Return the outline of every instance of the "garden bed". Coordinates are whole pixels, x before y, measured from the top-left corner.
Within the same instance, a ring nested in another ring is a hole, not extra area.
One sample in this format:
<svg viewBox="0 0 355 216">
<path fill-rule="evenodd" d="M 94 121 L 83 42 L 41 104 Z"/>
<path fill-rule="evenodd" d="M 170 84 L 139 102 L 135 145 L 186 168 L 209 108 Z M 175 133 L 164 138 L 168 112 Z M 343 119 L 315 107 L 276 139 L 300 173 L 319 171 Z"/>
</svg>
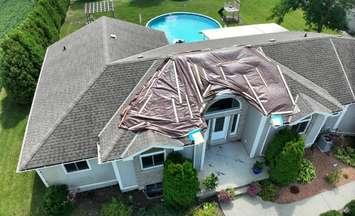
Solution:
<svg viewBox="0 0 355 216">
<path fill-rule="evenodd" d="M 332 153 L 327 154 L 320 152 L 318 148 L 312 149 L 314 150 L 308 149 L 305 152 L 305 158 L 310 159 L 316 168 L 316 172 L 317 176 L 311 183 L 305 184 L 293 184 L 286 187 L 282 187 L 280 191 L 278 199 L 274 202 L 281 203 L 288 203 L 304 199 L 305 198 L 313 196 L 321 192 L 334 189 L 335 186 L 339 186 L 350 182 L 355 180 L 355 170 L 353 167 L 346 165 L 340 161 L 336 159 Z M 337 168 L 342 169 L 342 174 L 339 182 L 334 186 L 328 183 L 325 178 L 330 172 Z M 297 193 L 290 193 L 290 186 L 297 186 L 300 191 Z"/>
</svg>

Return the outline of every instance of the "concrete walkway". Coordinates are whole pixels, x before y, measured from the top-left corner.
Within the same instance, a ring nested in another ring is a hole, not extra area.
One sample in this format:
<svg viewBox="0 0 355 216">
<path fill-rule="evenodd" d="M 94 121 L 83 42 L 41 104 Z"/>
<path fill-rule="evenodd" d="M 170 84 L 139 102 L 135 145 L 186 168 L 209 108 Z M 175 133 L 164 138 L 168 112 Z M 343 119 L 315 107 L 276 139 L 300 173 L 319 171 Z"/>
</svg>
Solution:
<svg viewBox="0 0 355 216">
<path fill-rule="evenodd" d="M 269 202 L 266 202 L 256 198 L 252 198 L 247 195 L 245 195 L 235 200 L 230 204 L 221 204 L 224 214 L 227 216 L 289 216 L 318 216 L 319 214 L 329 210 L 334 209 L 338 210 L 343 208 L 346 203 L 355 198 L 355 182 L 351 182 L 338 188 L 333 189 L 335 190 L 323 192 L 314 196 L 303 200 L 288 204 L 277 204 Z"/>
</svg>

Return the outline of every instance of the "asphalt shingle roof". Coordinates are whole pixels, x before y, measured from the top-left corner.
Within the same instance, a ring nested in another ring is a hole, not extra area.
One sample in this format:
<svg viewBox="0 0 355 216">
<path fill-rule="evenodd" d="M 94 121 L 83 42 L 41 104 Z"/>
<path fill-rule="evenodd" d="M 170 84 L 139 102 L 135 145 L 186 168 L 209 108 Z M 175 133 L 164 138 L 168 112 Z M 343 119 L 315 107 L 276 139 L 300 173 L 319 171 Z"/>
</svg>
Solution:
<svg viewBox="0 0 355 216">
<path fill-rule="evenodd" d="M 97 133 L 103 128 L 99 128 L 101 120 L 108 121 L 113 114 L 121 97 L 125 98 L 124 93 L 135 86 L 135 80 L 139 78 L 140 74 L 135 72 L 135 68 L 142 65 L 131 65 L 122 72 L 117 83 L 121 84 L 119 93 L 110 88 L 118 85 L 109 86 L 110 77 L 103 86 L 106 92 L 100 92 L 97 88 L 98 78 L 105 79 L 101 76 L 107 64 L 112 61 L 168 44 L 164 33 L 148 29 L 144 27 L 110 18 L 102 17 L 52 45 L 48 48 L 33 102 L 25 135 L 19 163 L 18 170 L 24 170 L 68 161 L 97 156 L 96 147 Z M 99 92 L 107 94 L 115 92 L 117 98 L 108 101 L 106 97 L 97 98 Z M 115 34 L 117 39 L 111 38 L 110 34 Z M 87 91 L 94 88 L 97 92 Z"/>
<path fill-rule="evenodd" d="M 139 86 L 144 85 L 144 79 L 149 77 L 149 71 L 154 71 L 154 67 L 158 66 L 165 57 L 177 53 L 208 48 L 214 49 L 238 45 L 252 44 L 256 46 L 262 46 L 264 51 L 267 55 L 297 73 L 284 76 L 294 96 L 300 95 L 299 106 L 304 108 L 300 115 L 316 110 L 335 112 L 341 110 L 341 104 L 346 104 L 354 101 L 334 51 L 330 43 L 331 37 L 347 71 L 351 84 L 355 83 L 355 43 L 353 39 L 338 38 L 327 35 L 315 33 L 309 33 L 307 39 L 301 32 L 290 32 L 206 41 L 188 44 L 166 45 L 166 37 L 160 32 L 149 30 L 143 27 L 107 18 L 102 18 L 74 33 L 49 47 L 34 99 L 25 136 L 18 170 L 25 170 L 98 156 L 97 143 L 99 142 L 99 155 L 108 160 L 119 158 L 136 135 L 132 132 L 120 129 L 117 125 L 120 117 L 119 109 L 133 90 L 137 90 Z M 118 39 L 111 38 L 109 34 L 116 34 Z M 269 40 L 275 38 L 275 43 Z M 67 50 L 62 51 L 65 45 Z"/>
</svg>

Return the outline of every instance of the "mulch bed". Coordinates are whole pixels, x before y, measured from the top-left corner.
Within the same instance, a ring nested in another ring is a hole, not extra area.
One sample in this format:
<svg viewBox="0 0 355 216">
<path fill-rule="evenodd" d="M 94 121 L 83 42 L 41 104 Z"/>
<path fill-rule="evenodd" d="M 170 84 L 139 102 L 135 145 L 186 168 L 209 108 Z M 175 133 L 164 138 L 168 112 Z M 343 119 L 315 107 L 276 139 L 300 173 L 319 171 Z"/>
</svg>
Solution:
<svg viewBox="0 0 355 216">
<path fill-rule="evenodd" d="M 316 172 L 317 176 L 312 182 L 304 185 L 302 184 L 293 184 L 289 186 L 281 188 L 280 193 L 278 199 L 274 202 L 281 203 L 288 203 L 304 199 L 315 195 L 324 191 L 331 190 L 335 187 L 331 185 L 325 180 L 325 176 L 334 169 L 339 168 L 342 170 L 342 176 L 340 181 L 335 185 L 338 186 L 343 185 L 352 181 L 355 181 L 355 169 L 350 166 L 346 165 L 340 161 L 335 158 L 332 153 L 327 154 L 320 152 L 318 148 L 312 149 L 314 150 L 308 149 L 306 150 L 305 155 L 306 158 L 312 161 L 312 162 L 316 168 Z M 290 193 L 290 186 L 297 186 L 299 189 L 299 193 Z M 346 174 L 348 178 L 344 178 L 344 174 Z"/>
</svg>

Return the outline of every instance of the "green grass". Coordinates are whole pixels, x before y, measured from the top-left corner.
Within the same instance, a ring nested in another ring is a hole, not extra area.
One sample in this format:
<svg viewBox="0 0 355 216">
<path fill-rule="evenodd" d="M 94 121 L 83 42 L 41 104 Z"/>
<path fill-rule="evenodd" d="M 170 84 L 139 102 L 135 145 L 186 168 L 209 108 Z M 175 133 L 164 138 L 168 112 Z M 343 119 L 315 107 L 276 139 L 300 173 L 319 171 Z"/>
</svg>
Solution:
<svg viewBox="0 0 355 216">
<path fill-rule="evenodd" d="M 24 19 L 33 6 L 32 0 L 0 0 L 0 38 L 11 29 Z"/>
<path fill-rule="evenodd" d="M 143 25 L 150 19 L 158 15 L 169 12 L 178 11 L 185 11 L 201 13 L 217 19 L 219 22 L 223 23 L 217 12 L 224 4 L 225 0 L 115 0 L 115 17 L 124 20 Z M 274 22 L 270 17 L 272 8 L 280 1 L 278 0 L 241 0 L 241 25 L 261 23 Z M 84 12 L 84 4 L 85 0 L 81 0 L 72 4 L 68 12 L 66 21 L 61 30 L 61 37 L 63 37 L 85 25 L 86 20 Z M 310 31 L 306 25 L 303 16 L 302 11 L 296 11 L 287 15 L 284 21 L 281 25 L 290 30 L 305 31 Z M 103 15 L 110 16 L 112 14 L 98 14 L 96 18 Z M 325 30 L 325 32 L 332 33 L 336 33 L 333 31 Z M 139 18 L 141 14 L 142 19 L 141 23 Z"/>
<path fill-rule="evenodd" d="M 27 119 L 28 109 L 27 107 L 22 107 L 14 104 L 6 95 L 2 90 L 0 96 L 0 174 L 0 216 L 10 216 L 14 215 L 19 216 L 36 215 L 38 203 L 40 199 L 40 193 L 37 192 L 43 189 L 42 183 L 32 172 L 20 174 L 16 173 L 16 169 L 17 163 Z"/>
</svg>

